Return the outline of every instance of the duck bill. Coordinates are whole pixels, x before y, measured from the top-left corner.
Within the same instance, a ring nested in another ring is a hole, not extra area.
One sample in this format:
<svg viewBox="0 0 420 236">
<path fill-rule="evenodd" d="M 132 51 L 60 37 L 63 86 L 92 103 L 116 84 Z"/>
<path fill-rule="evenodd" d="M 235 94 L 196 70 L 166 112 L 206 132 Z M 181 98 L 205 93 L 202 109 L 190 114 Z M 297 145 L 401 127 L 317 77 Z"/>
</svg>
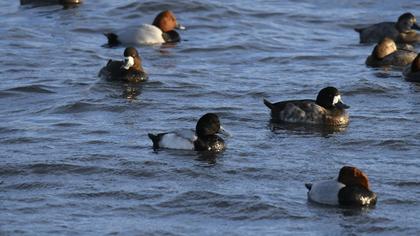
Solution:
<svg viewBox="0 0 420 236">
<path fill-rule="evenodd" d="M 336 107 L 342 109 L 347 109 L 351 107 L 347 105 L 340 101 L 336 103 L 335 106 Z"/>
<path fill-rule="evenodd" d="M 176 29 L 183 30 L 187 30 L 185 29 L 187 28 L 182 25 L 178 23 L 177 23 L 175 27 Z"/>
<path fill-rule="evenodd" d="M 219 133 L 228 137 L 231 137 L 232 136 L 230 132 L 229 132 L 221 126 L 220 127 Z"/>
<path fill-rule="evenodd" d="M 416 23 L 414 23 L 412 27 L 412 29 L 419 30 L 420 30 L 420 26 Z"/>
</svg>

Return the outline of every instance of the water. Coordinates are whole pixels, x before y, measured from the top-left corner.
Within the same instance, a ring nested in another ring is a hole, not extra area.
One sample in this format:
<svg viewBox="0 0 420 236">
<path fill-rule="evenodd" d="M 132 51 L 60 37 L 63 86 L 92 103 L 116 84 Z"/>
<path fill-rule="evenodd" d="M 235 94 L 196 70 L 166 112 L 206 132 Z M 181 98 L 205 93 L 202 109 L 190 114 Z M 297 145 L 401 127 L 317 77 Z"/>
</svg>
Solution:
<svg viewBox="0 0 420 236">
<path fill-rule="evenodd" d="M 396 19 L 401 13 L 409 11 L 418 16 L 420 4 L 412 1 L 317 1 L 185 1 L 155 2 L 88 0 L 78 8 L 64 9 L 59 6 L 19 6 L 19 1 L 1 1 L 0 6 L 0 59 L 1 63 L 0 104 L 0 234 L 9 235 L 276 235 L 353 235 L 357 234 L 412 235 L 419 234 L 420 208 L 419 152 L 420 138 L 420 85 L 406 82 L 397 70 L 374 70 L 365 66 L 364 61 L 373 46 L 358 44 L 358 36 L 351 28 L 364 24 Z M 174 47 L 144 46 L 138 48 L 150 81 L 138 87 L 101 81 L 96 74 L 109 58 L 120 59 L 124 48 L 101 48 L 106 40 L 102 33 L 128 25 L 151 22 L 156 13 L 164 9 L 172 9 L 188 30 L 180 33 L 184 41 Z M 338 87 L 345 103 L 351 106 L 349 128 L 339 131 L 330 131 L 292 127 L 271 128 L 269 112 L 262 102 L 264 97 L 272 101 L 291 99 L 314 98 L 320 89 L 330 85 Z M 372 187 L 379 197 L 377 206 L 372 209 L 345 209 L 315 205 L 307 202 L 305 182 L 335 177 L 343 165 L 356 165 L 369 175 Z M 206 112 L 216 112 L 233 137 L 226 139 L 228 150 L 216 156 L 186 151 L 164 150 L 154 154 L 147 133 L 194 127 L 197 119 Z"/>
</svg>

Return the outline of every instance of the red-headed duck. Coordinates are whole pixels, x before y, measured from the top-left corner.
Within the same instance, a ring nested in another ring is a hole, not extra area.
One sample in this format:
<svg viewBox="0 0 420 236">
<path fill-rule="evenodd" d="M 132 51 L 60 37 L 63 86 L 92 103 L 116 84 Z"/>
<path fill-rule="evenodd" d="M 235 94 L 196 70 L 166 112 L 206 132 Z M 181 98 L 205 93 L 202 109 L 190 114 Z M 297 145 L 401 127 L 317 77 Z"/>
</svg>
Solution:
<svg viewBox="0 0 420 236">
<path fill-rule="evenodd" d="M 108 46 L 114 46 L 120 44 L 126 45 L 141 44 L 153 44 L 172 43 L 179 42 L 180 38 L 179 34 L 174 29 L 186 29 L 177 22 L 175 15 L 170 10 L 166 10 L 159 13 L 154 20 L 152 25 L 148 24 L 144 24 L 137 26 L 130 27 L 120 30 L 115 33 L 108 33 L 104 35 L 108 38 Z"/>
<path fill-rule="evenodd" d="M 413 82 L 420 82 L 420 53 L 419 53 L 412 63 L 404 69 L 403 73 L 406 79 L 407 80 Z"/>
<path fill-rule="evenodd" d="M 390 38 L 399 43 L 411 43 L 420 42 L 420 38 L 414 30 L 420 30 L 420 26 L 416 24 L 416 19 L 414 15 L 408 12 L 403 14 L 399 17 L 397 22 L 383 22 L 379 23 L 363 28 L 356 28 L 355 31 L 359 32 L 360 36 L 360 43 L 377 43 L 386 37 Z"/>
<path fill-rule="evenodd" d="M 347 166 L 343 166 L 340 171 L 337 179 L 331 180 L 320 181 L 304 185 L 308 188 L 308 199 L 313 202 L 329 205 L 356 206 L 371 206 L 376 204 L 377 198 L 376 194 L 370 190 L 369 181 L 367 175 L 355 167 Z"/>
<path fill-rule="evenodd" d="M 340 92 L 334 87 L 326 87 L 319 92 L 316 100 L 304 99 L 306 100 L 291 100 L 272 103 L 264 99 L 264 103 L 271 111 L 272 122 L 284 122 L 308 124 L 336 126 L 349 124 L 349 116 L 345 109 L 350 108 L 342 102 Z"/>
<path fill-rule="evenodd" d="M 124 51 L 124 60 L 122 61 L 109 60 L 106 66 L 101 69 L 98 75 L 109 80 L 117 80 L 127 82 L 141 82 L 147 80 L 148 78 L 147 74 L 144 71 L 141 64 L 141 59 L 139 55 L 137 50 L 133 47 L 127 47 Z"/>
<path fill-rule="evenodd" d="M 220 133 L 230 135 L 223 128 L 220 123 L 219 117 L 213 113 L 207 113 L 200 118 L 197 123 L 195 131 L 190 129 L 184 130 L 180 130 L 176 132 L 168 132 L 156 134 L 147 134 L 153 143 L 153 149 L 156 150 L 160 148 L 177 149 L 189 150 L 204 151 L 218 152 L 223 151 L 225 147 L 224 140 L 220 137 L 215 134 Z"/>
<path fill-rule="evenodd" d="M 397 49 L 397 44 L 391 39 L 386 37 L 380 41 L 374 48 L 371 54 L 366 60 L 366 65 L 373 67 L 393 66 L 397 66 L 401 67 L 410 64 L 414 60 L 417 55 L 417 53 L 410 50 L 404 49 Z"/>
</svg>

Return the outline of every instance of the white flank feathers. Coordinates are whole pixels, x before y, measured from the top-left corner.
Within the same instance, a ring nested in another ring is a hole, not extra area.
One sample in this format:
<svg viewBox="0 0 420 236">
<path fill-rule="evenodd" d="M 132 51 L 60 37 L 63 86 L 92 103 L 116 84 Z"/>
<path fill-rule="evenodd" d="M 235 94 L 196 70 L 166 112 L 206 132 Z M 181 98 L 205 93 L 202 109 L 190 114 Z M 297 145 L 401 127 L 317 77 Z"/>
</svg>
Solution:
<svg viewBox="0 0 420 236">
<path fill-rule="evenodd" d="M 133 27 L 129 27 L 121 30 L 116 33 L 118 37 L 118 39 L 121 43 L 126 45 L 129 44 L 160 44 L 165 42 L 162 36 L 162 31 L 157 27 L 153 25 L 148 24 L 144 24 L 139 26 Z"/>
<path fill-rule="evenodd" d="M 173 132 L 165 134 L 161 139 L 159 145 L 162 148 L 176 149 L 189 150 L 194 150 L 194 142 L 197 138 L 194 131 L 192 130 L 184 130 L 177 132 Z"/>
<path fill-rule="evenodd" d="M 311 189 L 308 193 L 308 198 L 312 201 L 323 204 L 334 205 L 338 205 L 339 203 L 338 198 L 338 194 L 341 188 L 345 187 L 345 185 L 335 180 L 327 180 L 325 181 L 321 181 L 313 183 Z"/>
</svg>

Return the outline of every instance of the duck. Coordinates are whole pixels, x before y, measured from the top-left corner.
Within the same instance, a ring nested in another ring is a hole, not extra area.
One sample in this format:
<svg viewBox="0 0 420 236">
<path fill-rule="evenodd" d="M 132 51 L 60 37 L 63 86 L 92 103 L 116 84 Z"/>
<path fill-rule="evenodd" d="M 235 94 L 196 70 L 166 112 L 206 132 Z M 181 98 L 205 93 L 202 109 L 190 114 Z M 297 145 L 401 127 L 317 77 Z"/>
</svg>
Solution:
<svg viewBox="0 0 420 236">
<path fill-rule="evenodd" d="M 128 82 L 142 82 L 148 80 L 148 75 L 144 70 L 141 63 L 141 59 L 139 54 L 135 47 L 127 47 L 124 51 L 124 61 L 111 60 L 111 58 L 106 65 L 100 71 L 98 76 L 102 77 L 108 80 Z"/>
<path fill-rule="evenodd" d="M 152 24 L 143 24 L 139 26 L 134 26 L 123 29 L 116 32 L 107 33 L 103 34 L 108 38 L 108 44 L 110 47 L 115 46 L 120 44 L 127 45 L 147 45 L 154 44 L 173 43 L 180 42 L 180 35 L 173 29 L 180 29 L 184 31 L 185 27 L 178 23 L 175 16 L 172 11 L 166 10 L 159 13 L 155 18 Z"/>
<path fill-rule="evenodd" d="M 161 148 L 172 149 L 201 151 L 220 152 L 225 149 L 225 144 L 223 139 L 216 134 L 220 133 L 229 136 L 230 134 L 221 126 L 219 118 L 216 114 L 212 113 L 207 113 L 200 118 L 197 122 L 195 130 L 188 129 L 171 132 L 160 133 L 156 134 L 149 133 L 148 136 L 153 142 L 153 148 L 155 151 Z"/>
<path fill-rule="evenodd" d="M 338 89 L 334 87 L 325 87 L 319 91 L 316 100 L 304 99 L 306 100 L 291 100 L 272 103 L 265 99 L 264 98 L 264 103 L 271 111 L 271 117 L 273 122 L 284 122 L 317 125 L 340 126 L 349 124 L 349 116 L 346 110 L 350 107 L 343 103 Z"/>
<path fill-rule="evenodd" d="M 420 53 L 419 53 L 410 65 L 406 67 L 403 71 L 403 75 L 404 75 L 407 81 L 416 82 L 420 82 Z"/>
<path fill-rule="evenodd" d="M 417 53 L 408 49 L 398 49 L 396 43 L 390 38 L 386 37 L 380 41 L 374 48 L 371 54 L 367 58 L 365 62 L 366 65 L 372 67 L 395 66 L 400 67 L 405 66 L 409 64 L 414 60 L 417 55 Z"/>
<path fill-rule="evenodd" d="M 31 4 L 38 4 L 45 5 L 60 4 L 66 6 L 70 6 L 77 5 L 83 3 L 83 0 L 20 0 L 20 4 L 22 5 Z"/>
<path fill-rule="evenodd" d="M 420 42 L 420 38 L 414 30 L 420 30 L 420 26 L 416 22 L 416 18 L 411 12 L 407 12 L 398 17 L 397 22 L 383 22 L 379 23 L 363 28 L 355 28 L 355 31 L 359 33 L 360 43 L 377 43 L 386 37 L 390 38 L 399 43 L 413 43 Z"/>
<path fill-rule="evenodd" d="M 377 194 L 371 191 L 367 175 L 357 168 L 352 166 L 344 166 L 340 169 L 338 179 L 319 181 L 312 183 L 306 183 L 305 185 L 308 190 L 307 194 L 309 201 L 321 204 L 337 206 L 374 206 L 377 201 Z"/>
<path fill-rule="evenodd" d="M 398 44 L 399 48 L 414 48 L 413 44 L 414 45 L 420 43 L 420 34 L 416 34 L 418 33 L 414 31 L 409 31 L 407 32 L 401 32 L 398 36 L 396 40 L 397 44 Z"/>
</svg>

